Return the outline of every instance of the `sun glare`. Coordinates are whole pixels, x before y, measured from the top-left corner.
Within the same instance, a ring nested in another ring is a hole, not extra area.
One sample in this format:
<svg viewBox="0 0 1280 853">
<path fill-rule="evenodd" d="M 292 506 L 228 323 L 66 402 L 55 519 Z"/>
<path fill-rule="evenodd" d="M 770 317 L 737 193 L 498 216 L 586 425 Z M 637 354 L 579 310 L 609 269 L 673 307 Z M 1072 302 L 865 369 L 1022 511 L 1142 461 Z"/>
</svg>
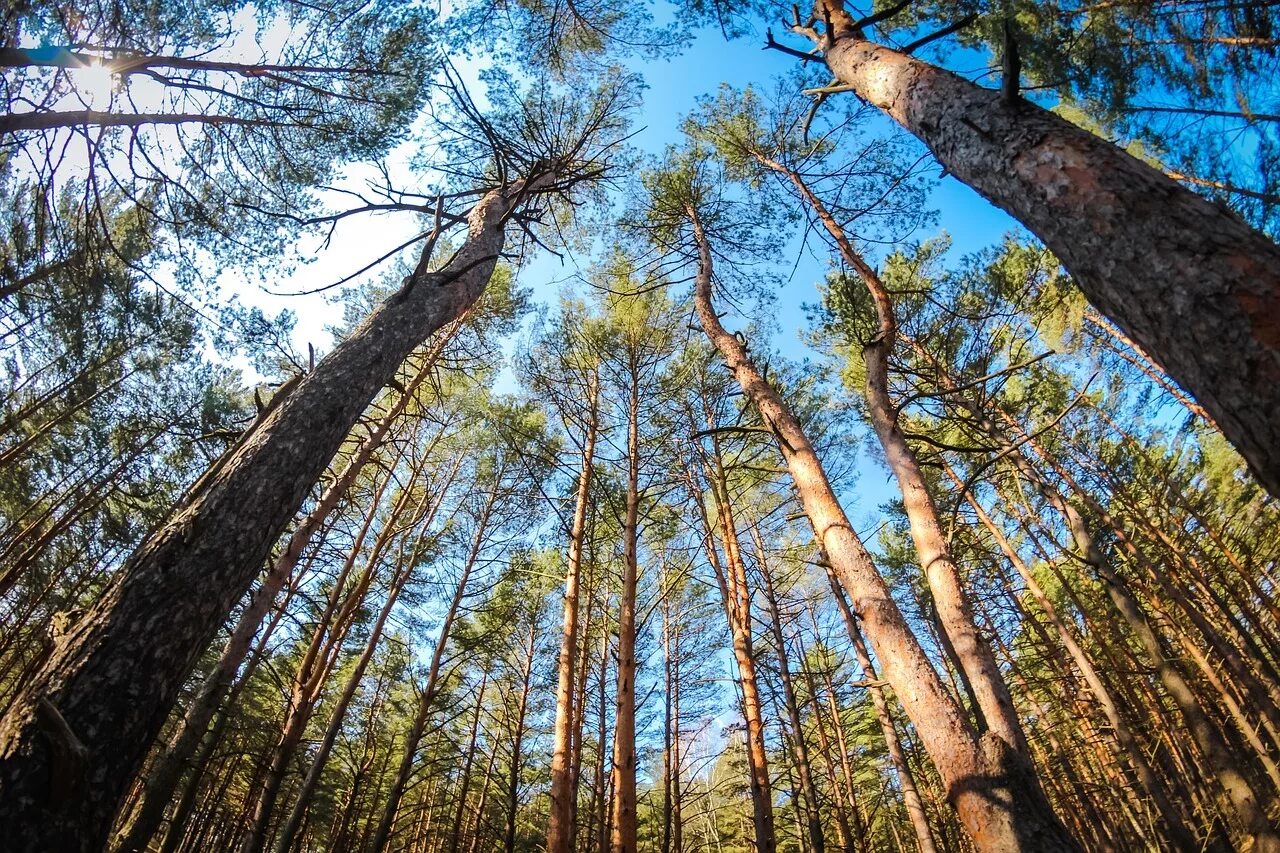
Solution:
<svg viewBox="0 0 1280 853">
<path fill-rule="evenodd" d="M 113 73 L 106 67 L 97 63 L 70 69 L 70 75 L 75 91 L 90 109 L 104 109 L 109 105 L 113 92 L 114 82 Z"/>
</svg>

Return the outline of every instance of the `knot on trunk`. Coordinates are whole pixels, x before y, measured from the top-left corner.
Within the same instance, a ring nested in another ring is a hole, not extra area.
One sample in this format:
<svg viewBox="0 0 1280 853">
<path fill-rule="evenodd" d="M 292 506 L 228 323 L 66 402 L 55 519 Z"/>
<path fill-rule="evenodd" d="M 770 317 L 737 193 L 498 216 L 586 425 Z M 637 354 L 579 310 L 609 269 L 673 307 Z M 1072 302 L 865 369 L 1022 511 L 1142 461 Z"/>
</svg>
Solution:
<svg viewBox="0 0 1280 853">
<path fill-rule="evenodd" d="M 51 753 L 49 785 L 49 799 L 51 803 L 63 803 L 79 797 L 84 785 L 84 780 L 89 751 L 76 735 L 60 712 L 47 697 L 41 697 L 36 704 L 35 713 L 37 725 L 47 742 Z"/>
</svg>

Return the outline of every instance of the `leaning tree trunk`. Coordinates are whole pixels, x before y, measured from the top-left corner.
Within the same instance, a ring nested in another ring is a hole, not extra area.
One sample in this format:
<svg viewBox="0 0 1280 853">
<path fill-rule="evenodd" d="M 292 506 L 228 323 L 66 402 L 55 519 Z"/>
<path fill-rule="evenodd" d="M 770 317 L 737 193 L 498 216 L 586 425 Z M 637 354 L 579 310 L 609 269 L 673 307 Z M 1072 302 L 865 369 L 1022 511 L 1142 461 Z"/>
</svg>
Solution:
<svg viewBox="0 0 1280 853">
<path fill-rule="evenodd" d="M 345 496 L 371 457 L 381 446 L 420 385 L 432 372 L 439 353 L 460 327 L 461 318 L 434 344 L 402 393 L 398 394 L 382 418 L 358 447 L 312 509 L 297 526 L 243 611 L 217 662 L 197 691 L 177 731 L 168 747 L 147 773 L 142 802 L 128 827 L 123 830 L 117 853 L 138 853 L 143 850 L 158 828 L 185 766 L 195 752 L 235 675 L 249 650 L 252 640 L 285 584 L 293 575 L 298 563 L 311 540 Z"/>
<path fill-rule="evenodd" d="M 576 494 L 575 511 L 570 532 L 564 599 L 561 643 L 559 655 L 550 793 L 551 806 L 547 832 L 546 853 L 570 853 L 572 841 L 573 804 L 577 794 L 571 761 L 573 733 L 576 660 L 578 637 L 579 581 L 589 503 L 591 478 L 597 432 L 598 380 L 592 373 L 588 386 L 589 409 Z"/>
<path fill-rule="evenodd" d="M 889 360 L 897 340 L 896 314 L 889 289 L 854 246 L 848 234 L 797 171 L 757 152 L 755 158 L 790 181 L 830 235 L 842 259 L 856 272 L 870 294 L 877 318 L 876 332 L 863 346 L 862 354 L 866 370 L 865 396 L 871 424 L 899 487 L 913 545 L 929 587 L 942 638 L 974 700 L 980 730 L 988 727 L 1016 750 L 1029 757 L 1029 749 L 1011 697 L 987 640 L 982 637 L 969 596 L 941 525 L 936 504 L 918 460 L 899 423 L 899 408 L 891 398 Z"/>
<path fill-rule="evenodd" d="M 327 762 L 341 732 L 347 710 L 358 690 L 367 669 L 374 657 L 391 613 L 420 560 L 431 536 L 436 516 L 444 501 L 445 492 L 454 478 L 462 460 L 459 456 L 442 484 L 433 484 L 428 509 L 420 507 L 403 527 L 417 528 L 418 532 L 415 544 L 407 557 L 402 555 L 394 571 L 381 608 L 369 632 L 364 648 L 348 675 L 346 684 L 331 711 L 329 723 L 311 758 L 311 764 L 294 796 L 294 804 L 279 830 L 272 847 L 275 853 L 288 853 L 293 849 L 295 837 L 301 832 L 307 813 Z"/>
<path fill-rule="evenodd" d="M 1170 799 L 1123 715 L 1115 698 L 1067 623 L 1009 540 L 953 468 L 944 459 L 943 470 L 963 493 L 964 497 L 978 519 L 988 531 L 1009 563 L 1016 571 L 1028 593 L 1041 609 L 1057 633 L 1058 637 L 1107 720 L 1112 740 L 1122 762 L 1127 760 L 1137 777 L 1139 785 L 1152 802 L 1163 821 L 1170 838 L 1178 849 L 1193 849 L 1196 845 L 1195 838 Z"/>
<path fill-rule="evenodd" d="M 115 813 L 200 653 L 209 645 L 225 617 L 252 582 L 269 551 L 368 404 L 418 345 L 437 329 L 460 316 L 484 291 L 502 250 L 506 218 L 527 188 L 519 185 L 486 193 L 469 215 L 467 240 L 446 266 L 433 273 L 419 267 L 405 284 L 268 411 L 183 499 L 169 519 L 138 548 L 107 591 L 62 640 L 43 670 L 23 689 L 0 722 L 0 822 L 14 851 L 91 851 L 103 848 Z"/>
<path fill-rule="evenodd" d="M 936 765 L 951 803 L 980 851 L 1077 851 L 1077 845 L 1052 810 L 1038 784 L 1031 763 L 995 734 L 977 735 L 946 690 L 841 507 L 819 459 L 798 419 L 756 367 L 742 342 L 722 326 L 711 301 L 712 258 L 710 245 L 695 208 L 687 209 L 700 261 L 695 283 L 695 309 L 702 326 L 744 392 L 775 437 L 816 538 L 852 599 L 885 674 Z"/>
<path fill-rule="evenodd" d="M 1204 406 L 1270 493 L 1280 497 L 1280 247 L 1226 209 L 1207 200 L 1109 142 L 1032 103 L 985 88 L 938 67 L 865 39 L 840 0 L 819 0 L 814 13 L 832 28 L 819 39 L 827 66 L 840 83 L 879 108 L 924 142 L 945 169 L 1035 233 L 1059 258 L 1093 304 L 1147 351 Z"/>
</svg>

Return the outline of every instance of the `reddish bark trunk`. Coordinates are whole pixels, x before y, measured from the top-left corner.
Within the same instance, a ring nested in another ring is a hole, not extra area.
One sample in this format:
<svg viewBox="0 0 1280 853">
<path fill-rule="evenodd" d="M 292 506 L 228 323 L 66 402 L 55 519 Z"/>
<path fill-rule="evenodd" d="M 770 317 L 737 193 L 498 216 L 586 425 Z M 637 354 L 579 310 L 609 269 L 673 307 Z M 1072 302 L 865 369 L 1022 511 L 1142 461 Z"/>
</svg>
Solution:
<svg viewBox="0 0 1280 853">
<path fill-rule="evenodd" d="M 550 793 L 551 805 L 547 833 L 547 853 L 567 853 L 571 850 L 573 805 L 576 795 L 571 758 L 575 687 L 574 682 L 578 639 L 579 579 L 589 503 L 589 496 L 597 430 L 598 384 L 593 373 L 589 381 L 589 410 L 578 482 L 575 509 L 570 535 L 566 574 L 561 641 L 559 656 L 554 735 L 550 773 L 551 778 Z"/>
<path fill-rule="evenodd" d="M 735 378 L 775 436 L 816 537 L 854 603 L 889 681 L 942 775 L 948 798 L 980 851 L 1075 851 L 1079 849 L 1053 812 L 1038 785 L 1030 763 L 996 735 L 978 737 L 938 678 L 861 541 L 857 538 L 799 421 L 755 366 L 742 343 L 722 326 L 711 302 L 712 261 L 710 245 L 694 208 L 686 211 L 692 225 L 700 263 L 695 285 L 695 308 L 701 324 Z"/>
<path fill-rule="evenodd" d="M 1203 405 L 1272 495 L 1280 494 L 1280 247 L 1224 208 L 1205 199 L 1112 144 L 1021 98 L 1011 99 L 923 61 L 867 40 L 855 27 L 841 0 L 819 0 L 816 13 L 832 27 L 821 39 L 825 62 L 836 78 L 922 140 L 946 170 L 1031 230 L 1055 253 L 1093 304 L 1164 366 Z"/>
</svg>

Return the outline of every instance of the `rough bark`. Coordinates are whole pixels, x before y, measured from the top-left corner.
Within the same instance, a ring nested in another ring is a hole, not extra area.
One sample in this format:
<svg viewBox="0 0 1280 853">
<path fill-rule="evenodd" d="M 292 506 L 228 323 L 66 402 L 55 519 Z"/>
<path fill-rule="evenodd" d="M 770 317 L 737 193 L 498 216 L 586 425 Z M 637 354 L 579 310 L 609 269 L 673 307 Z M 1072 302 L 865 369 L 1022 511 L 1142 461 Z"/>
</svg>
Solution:
<svg viewBox="0 0 1280 853">
<path fill-rule="evenodd" d="M 15 851 L 92 851 L 105 845 L 112 819 L 200 652 L 210 644 L 222 621 L 251 584 L 267 554 L 364 409 L 414 349 L 437 329 L 460 316 L 482 293 L 502 251 L 505 217 L 522 196 L 512 187 L 486 194 L 470 213 L 467 240 L 447 265 L 437 272 L 418 271 L 305 377 L 188 493 L 167 521 L 140 546 L 96 604 L 66 635 L 39 675 L 26 686 L 0 721 L 0 817 Z"/>
<path fill-rule="evenodd" d="M 1202 404 L 1271 494 L 1280 496 L 1280 247 L 1220 205 L 1210 202 L 1112 144 L 1021 98 L 1011 99 L 916 58 L 869 41 L 855 27 L 841 0 L 818 0 L 817 15 L 832 25 L 821 41 L 825 62 L 836 78 L 922 140 L 946 170 L 1027 227 L 1061 260 L 1092 303 L 1157 360 Z"/>
<path fill-rule="evenodd" d="M 183 770 L 198 746 L 222 698 L 248 652 L 252 641 L 280 591 L 292 576 L 306 547 L 347 493 L 367 462 L 382 444 L 420 385 L 432 371 L 437 355 L 460 325 L 456 321 L 447 334 L 432 348 L 412 379 L 348 460 L 340 472 L 307 515 L 298 525 L 241 614 L 217 662 L 196 693 L 167 749 L 148 771 L 142 802 L 119 843 L 119 853 L 135 853 L 144 849 L 158 827 Z"/>
<path fill-rule="evenodd" d="M 687 209 L 698 251 L 699 267 L 695 282 L 695 308 L 701 324 L 731 372 L 774 435 L 819 544 L 829 558 L 843 587 L 849 592 L 885 674 L 939 770 L 948 798 L 979 851 L 1075 851 L 1079 849 L 1047 802 L 1028 761 L 996 735 L 978 736 L 944 687 L 840 505 L 818 457 L 798 420 L 750 359 L 743 344 L 720 323 L 711 301 L 712 262 L 710 245 L 695 209 Z"/>
</svg>

